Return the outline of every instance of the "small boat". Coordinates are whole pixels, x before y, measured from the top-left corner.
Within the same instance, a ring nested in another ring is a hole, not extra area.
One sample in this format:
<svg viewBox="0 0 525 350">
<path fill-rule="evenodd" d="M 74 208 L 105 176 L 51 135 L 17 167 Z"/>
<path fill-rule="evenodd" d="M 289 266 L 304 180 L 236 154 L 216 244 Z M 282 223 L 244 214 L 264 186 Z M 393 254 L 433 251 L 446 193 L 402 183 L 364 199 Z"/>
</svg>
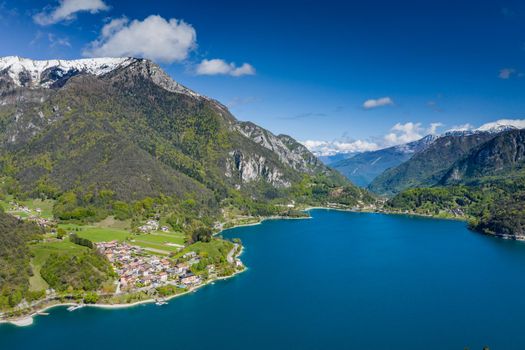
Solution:
<svg viewBox="0 0 525 350">
<path fill-rule="evenodd" d="M 155 304 L 158 306 L 160 306 L 168 304 L 165 300 L 160 299 L 158 300 L 157 300 Z"/>
<path fill-rule="evenodd" d="M 67 308 L 67 311 L 71 312 L 81 308 L 85 306 L 81 304 L 78 305 L 74 305 Z"/>
<path fill-rule="evenodd" d="M 37 312 L 37 315 L 46 316 L 50 315 L 48 314 L 50 313 L 39 311 L 41 312 Z"/>
</svg>

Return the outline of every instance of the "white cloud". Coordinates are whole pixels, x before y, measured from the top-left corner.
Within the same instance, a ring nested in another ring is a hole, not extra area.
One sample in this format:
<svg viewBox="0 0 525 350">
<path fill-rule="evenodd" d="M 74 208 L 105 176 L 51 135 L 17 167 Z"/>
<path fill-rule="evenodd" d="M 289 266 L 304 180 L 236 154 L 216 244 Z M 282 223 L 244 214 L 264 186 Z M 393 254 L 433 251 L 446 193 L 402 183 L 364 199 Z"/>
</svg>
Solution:
<svg viewBox="0 0 525 350">
<path fill-rule="evenodd" d="M 421 123 L 408 122 L 404 124 L 398 123 L 393 126 L 388 134 L 384 136 L 384 142 L 385 146 L 392 146 L 412 142 L 420 139 L 429 134 L 437 134 L 437 129 L 445 125 L 439 122 L 430 123 L 427 128 L 423 127 Z"/>
<path fill-rule="evenodd" d="M 325 156 L 332 155 L 340 153 L 356 153 L 360 152 L 373 151 L 379 149 L 379 145 L 375 143 L 361 140 L 352 141 L 348 142 L 342 141 L 330 141 L 310 140 L 306 140 L 301 143 L 306 147 L 312 152 L 318 156 Z"/>
<path fill-rule="evenodd" d="M 385 136 L 376 142 L 360 140 L 354 141 L 344 141 L 338 140 L 334 141 L 312 140 L 307 140 L 301 143 L 317 156 L 324 156 L 342 153 L 355 153 L 371 151 L 416 141 L 429 134 L 439 134 L 437 129 L 445 125 L 439 122 L 431 123 L 426 128 L 420 123 L 408 122 L 395 124 Z M 496 121 L 484 124 L 477 128 L 468 123 L 454 126 L 444 132 L 461 131 L 488 131 L 492 129 L 501 129 L 506 126 L 512 126 L 519 129 L 525 129 L 525 119 L 501 119 Z"/>
<path fill-rule="evenodd" d="M 393 145 L 402 144 L 414 141 L 420 139 L 424 136 L 422 134 L 424 130 L 420 123 L 408 122 L 404 124 L 398 123 L 391 128 L 391 132 L 384 136 L 384 139 L 387 145 L 391 146 Z"/>
<path fill-rule="evenodd" d="M 196 30 L 190 25 L 183 21 L 174 18 L 167 20 L 158 15 L 151 15 L 142 21 L 136 20 L 131 21 L 126 18 L 113 19 L 102 28 L 101 34 L 99 39 L 92 42 L 84 52 L 85 56 L 93 57 L 98 56 L 130 56 L 147 58 L 160 62 L 169 63 L 185 60 L 189 54 L 196 46 Z"/>
<path fill-rule="evenodd" d="M 485 131 L 505 126 L 512 126 L 519 129 L 524 129 L 525 127 L 525 119 L 501 119 L 496 121 L 484 124 L 475 130 L 481 131 Z"/>
<path fill-rule="evenodd" d="M 500 70 L 498 77 L 505 80 L 509 79 L 518 72 L 513 68 L 504 68 Z"/>
<path fill-rule="evenodd" d="M 196 74 L 201 75 L 229 75 L 237 77 L 245 75 L 254 75 L 256 72 L 254 67 L 248 63 L 244 63 L 240 66 L 236 66 L 235 63 L 228 63 L 221 59 L 204 59 L 197 65 L 196 70 Z"/>
<path fill-rule="evenodd" d="M 439 122 L 435 122 L 437 123 L 431 123 L 429 128 L 427 129 L 427 133 L 430 134 L 434 135 L 437 134 L 437 129 L 445 125 Z"/>
<path fill-rule="evenodd" d="M 376 142 L 363 140 L 344 141 L 338 140 L 333 141 L 311 140 L 307 140 L 302 142 L 310 151 L 319 156 L 332 155 L 340 153 L 355 153 L 372 151 L 418 140 L 429 134 L 437 134 L 438 129 L 444 125 L 438 122 L 432 123 L 427 127 L 423 127 L 421 123 L 408 122 L 406 123 L 397 123 L 391 128 L 389 133 L 384 136 Z"/>
<path fill-rule="evenodd" d="M 392 105 L 394 104 L 393 100 L 389 97 L 382 97 L 382 98 L 366 100 L 363 104 L 363 108 L 368 109 L 370 109 L 383 106 Z"/>
<path fill-rule="evenodd" d="M 103 0 L 60 0 L 58 7 L 47 7 L 41 12 L 33 16 L 33 20 L 40 25 L 51 25 L 66 20 L 70 20 L 75 18 L 76 13 L 81 12 L 88 12 L 94 14 L 98 12 L 108 10 L 109 8 L 104 2 Z"/>
</svg>

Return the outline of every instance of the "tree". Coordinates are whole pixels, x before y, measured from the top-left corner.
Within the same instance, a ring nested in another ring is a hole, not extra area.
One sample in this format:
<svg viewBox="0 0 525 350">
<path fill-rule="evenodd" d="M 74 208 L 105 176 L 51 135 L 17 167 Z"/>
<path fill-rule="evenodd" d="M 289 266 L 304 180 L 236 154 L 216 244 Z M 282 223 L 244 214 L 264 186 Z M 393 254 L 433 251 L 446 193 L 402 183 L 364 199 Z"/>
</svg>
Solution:
<svg viewBox="0 0 525 350">
<path fill-rule="evenodd" d="M 191 237 L 191 243 L 200 242 L 198 241 L 205 242 L 210 242 L 211 240 L 212 235 L 212 231 L 210 228 L 206 227 L 199 227 L 192 232 Z"/>
<path fill-rule="evenodd" d="M 99 295 L 97 293 L 93 292 L 89 292 L 85 294 L 83 299 L 85 304 L 93 304 L 97 303 L 99 299 Z"/>
<path fill-rule="evenodd" d="M 57 231 L 57 237 L 58 239 L 62 239 L 66 234 L 66 231 L 62 228 L 58 228 Z"/>
</svg>

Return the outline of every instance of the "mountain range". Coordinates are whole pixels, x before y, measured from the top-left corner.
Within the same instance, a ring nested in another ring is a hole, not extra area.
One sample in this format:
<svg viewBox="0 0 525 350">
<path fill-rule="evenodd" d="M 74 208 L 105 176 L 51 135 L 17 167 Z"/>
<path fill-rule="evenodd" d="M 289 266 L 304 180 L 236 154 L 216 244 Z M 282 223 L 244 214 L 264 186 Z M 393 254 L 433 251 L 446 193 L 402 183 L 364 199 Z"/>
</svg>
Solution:
<svg viewBox="0 0 525 350">
<path fill-rule="evenodd" d="M 329 164 L 329 166 L 339 171 L 355 184 L 362 187 L 366 187 L 378 176 L 386 170 L 397 166 L 409 160 L 413 155 L 426 149 L 438 136 L 428 135 L 425 137 L 416 141 L 379 150 L 359 153 L 349 158 L 340 160 Z"/>
<path fill-rule="evenodd" d="M 385 189 L 392 185 L 391 193 L 396 195 L 387 202 L 386 207 L 395 210 L 435 216 L 454 217 L 463 217 L 469 219 L 471 227 L 478 231 L 513 239 L 525 239 L 525 129 L 503 128 L 503 129 L 464 134 L 447 135 L 435 141 L 429 148 L 398 167 L 387 171 L 373 183 L 375 189 Z"/>
<path fill-rule="evenodd" d="M 118 239 L 148 235 L 144 248 L 170 258 L 181 248 L 195 246 L 213 256 L 213 264 L 226 259 L 231 244 L 211 236 L 214 230 L 271 216 L 303 217 L 307 214 L 296 210 L 309 206 L 336 204 L 363 206 L 376 201 L 369 193 L 351 184 L 344 176 L 326 166 L 302 145 L 288 135 L 276 135 L 252 123 L 237 120 L 223 104 L 189 89 L 175 81 L 151 60 L 132 58 L 108 58 L 38 61 L 17 57 L 0 57 L 0 310 L 4 311 L 45 297 L 47 287 L 60 291 L 75 291 L 82 295 L 88 291 L 100 291 L 104 283 L 114 284 L 114 271 L 109 261 L 95 250 L 92 238 L 74 234 L 100 224 L 105 240 Z M 152 222 L 165 233 L 146 234 L 143 227 Z M 44 255 L 37 263 L 33 257 L 43 251 Z M 119 235 L 115 236 L 112 223 L 117 223 Z M 35 275 L 39 283 L 30 282 Z M 202 262 L 202 270 L 210 263 Z"/>
<path fill-rule="evenodd" d="M 22 196 L 44 196 L 57 198 L 72 192 L 76 198 L 66 206 L 73 208 L 96 205 L 101 193 L 110 193 L 111 201 L 130 203 L 148 198 L 170 197 L 175 201 L 193 198 L 204 211 L 217 211 L 224 199 L 242 197 L 249 201 L 269 202 L 280 198 L 285 199 L 297 192 L 294 186 L 304 181 L 305 175 L 313 182 L 348 187 L 359 198 L 362 193 L 337 172 L 327 167 L 303 146 L 288 135 L 276 135 L 252 123 L 238 121 L 223 104 L 189 89 L 176 82 L 157 65 L 147 59 L 127 58 L 112 58 L 38 61 L 17 57 L 3 57 L 0 61 L 0 174 L 8 178 L 9 191 Z"/>
<path fill-rule="evenodd" d="M 377 194 L 386 195 L 391 195 L 413 187 L 429 186 L 437 183 L 444 174 L 452 165 L 456 161 L 460 159 L 467 154 L 475 147 L 482 144 L 495 136 L 495 133 L 485 132 L 479 132 L 470 134 L 446 134 L 436 139 L 423 150 L 415 154 L 407 161 L 397 166 L 387 170 L 375 178 L 369 185 L 369 189 Z"/>
</svg>

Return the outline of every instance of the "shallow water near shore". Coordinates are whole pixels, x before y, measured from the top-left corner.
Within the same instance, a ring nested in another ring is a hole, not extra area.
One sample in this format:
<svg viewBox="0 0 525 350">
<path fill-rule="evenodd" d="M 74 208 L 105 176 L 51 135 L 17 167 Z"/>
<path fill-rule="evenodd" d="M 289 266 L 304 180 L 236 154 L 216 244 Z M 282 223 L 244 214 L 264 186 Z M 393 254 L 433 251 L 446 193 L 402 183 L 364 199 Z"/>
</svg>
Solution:
<svg viewBox="0 0 525 350">
<path fill-rule="evenodd" d="M 313 220 L 271 220 L 256 226 L 243 227 L 225 231 L 223 235 L 228 238 L 240 237 L 246 249 L 241 258 L 248 267 L 247 271 L 231 279 L 220 281 L 182 297 L 173 299 L 165 306 L 146 304 L 119 310 L 84 308 L 71 313 L 61 306 L 49 310 L 50 316 L 37 316 L 32 326 L 22 327 L 0 324 L 0 349 L 166 349 L 398 349 L 480 349 L 486 344 L 492 349 L 525 349 L 524 319 L 525 303 L 522 297 L 525 293 L 525 243 L 503 240 L 470 232 L 463 222 L 393 215 L 312 210 Z"/>
</svg>

